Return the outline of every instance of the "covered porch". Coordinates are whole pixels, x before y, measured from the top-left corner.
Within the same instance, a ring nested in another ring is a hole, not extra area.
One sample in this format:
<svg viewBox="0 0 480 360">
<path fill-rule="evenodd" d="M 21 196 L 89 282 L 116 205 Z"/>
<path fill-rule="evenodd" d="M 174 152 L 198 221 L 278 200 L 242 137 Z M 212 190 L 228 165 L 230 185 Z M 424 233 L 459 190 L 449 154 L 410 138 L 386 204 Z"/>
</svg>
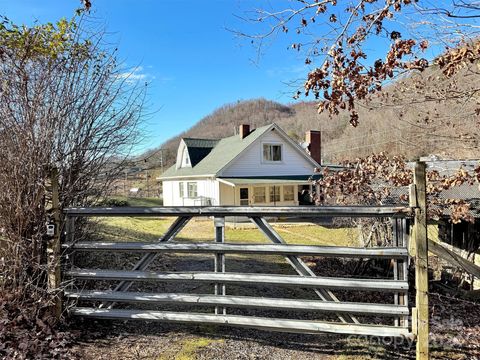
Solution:
<svg viewBox="0 0 480 360">
<path fill-rule="evenodd" d="M 220 205 L 247 206 L 288 206 L 307 205 L 311 204 L 313 189 L 312 180 L 318 179 L 319 175 L 312 176 L 293 176 L 271 177 L 220 178 L 217 178 L 220 184 Z"/>
</svg>

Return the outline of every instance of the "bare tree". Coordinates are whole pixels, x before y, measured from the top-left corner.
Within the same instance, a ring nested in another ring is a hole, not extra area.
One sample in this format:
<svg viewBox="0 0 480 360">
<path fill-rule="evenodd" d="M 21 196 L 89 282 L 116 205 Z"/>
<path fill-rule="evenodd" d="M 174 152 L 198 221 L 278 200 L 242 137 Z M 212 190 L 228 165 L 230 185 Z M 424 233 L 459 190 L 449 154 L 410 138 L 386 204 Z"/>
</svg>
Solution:
<svg viewBox="0 0 480 360">
<path fill-rule="evenodd" d="M 291 44 L 289 48 L 304 54 L 304 62 L 309 69 L 305 81 L 299 87 L 296 96 L 312 94 L 318 101 L 318 111 L 336 115 L 344 111 L 349 112 L 351 124 L 356 127 L 359 121 L 358 105 L 383 89 L 386 84 L 407 74 L 420 73 L 430 68 L 440 76 L 449 79 L 462 69 L 468 68 L 468 72 L 478 72 L 476 65 L 480 57 L 480 44 L 477 40 L 480 27 L 480 7 L 476 0 L 450 0 L 441 2 L 402 0 L 364 0 L 348 1 L 326 0 L 292 0 L 286 4 L 282 2 L 270 3 L 270 8 L 252 10 L 243 18 L 249 23 L 257 24 L 258 32 L 236 31 L 239 35 L 248 37 L 256 46 L 261 47 L 271 38 L 283 34 Z M 416 92 L 403 100 L 406 105 L 414 100 L 432 103 L 453 99 L 470 102 L 469 115 L 479 115 L 479 90 L 475 82 L 469 87 L 447 82 L 445 88 L 429 92 L 422 97 L 414 98 L 415 94 L 421 94 L 425 79 L 414 83 Z"/>
<path fill-rule="evenodd" d="M 17 287 L 41 288 L 44 282 L 45 236 L 45 225 L 49 215 L 47 210 L 50 199 L 48 180 L 53 166 L 59 170 L 60 196 L 60 207 L 90 204 L 103 194 L 116 174 L 122 169 L 122 163 L 139 137 L 138 127 L 142 112 L 145 86 L 133 83 L 117 61 L 116 50 L 106 43 L 102 32 L 94 31 L 95 24 L 81 15 L 69 21 L 62 20 L 55 24 L 36 25 L 32 27 L 17 26 L 4 17 L 0 27 L 0 256 L 0 288 Z"/>
</svg>

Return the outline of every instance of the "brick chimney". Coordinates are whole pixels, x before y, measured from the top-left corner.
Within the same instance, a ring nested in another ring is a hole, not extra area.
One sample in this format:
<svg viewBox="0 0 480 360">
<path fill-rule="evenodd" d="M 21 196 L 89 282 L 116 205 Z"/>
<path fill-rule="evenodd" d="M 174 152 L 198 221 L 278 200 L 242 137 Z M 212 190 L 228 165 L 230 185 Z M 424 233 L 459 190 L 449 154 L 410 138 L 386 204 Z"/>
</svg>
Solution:
<svg viewBox="0 0 480 360">
<path fill-rule="evenodd" d="M 239 126 L 239 130 L 240 138 L 243 139 L 247 136 L 249 135 L 250 131 L 250 125 L 246 124 L 242 124 Z"/>
<path fill-rule="evenodd" d="M 317 130 L 310 130 L 306 132 L 306 135 L 305 140 L 308 145 L 308 150 L 310 154 L 311 157 L 319 164 L 321 164 L 321 132 Z"/>
</svg>

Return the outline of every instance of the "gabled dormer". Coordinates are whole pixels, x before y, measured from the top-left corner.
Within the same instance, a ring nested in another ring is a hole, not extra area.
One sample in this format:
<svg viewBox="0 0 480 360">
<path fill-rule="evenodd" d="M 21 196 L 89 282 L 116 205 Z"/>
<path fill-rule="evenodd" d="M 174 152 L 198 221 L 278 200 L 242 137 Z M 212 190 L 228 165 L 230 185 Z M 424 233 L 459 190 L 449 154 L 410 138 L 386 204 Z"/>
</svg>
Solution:
<svg viewBox="0 0 480 360">
<path fill-rule="evenodd" d="M 191 167 L 191 163 L 190 158 L 188 151 L 188 148 L 184 140 L 185 139 L 181 139 L 177 152 L 176 167 L 177 169 L 187 167 Z"/>
<path fill-rule="evenodd" d="M 177 155 L 176 168 L 192 168 L 207 156 L 217 144 L 219 140 L 211 139 L 182 138 L 177 151 Z"/>
</svg>

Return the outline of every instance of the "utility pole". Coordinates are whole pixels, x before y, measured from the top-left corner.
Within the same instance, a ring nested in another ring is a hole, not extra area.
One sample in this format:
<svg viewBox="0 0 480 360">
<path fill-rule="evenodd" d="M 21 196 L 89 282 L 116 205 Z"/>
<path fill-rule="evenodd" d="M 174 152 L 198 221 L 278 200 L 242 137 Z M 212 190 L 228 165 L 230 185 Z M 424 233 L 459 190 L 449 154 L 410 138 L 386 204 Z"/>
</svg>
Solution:
<svg viewBox="0 0 480 360">
<path fill-rule="evenodd" d="M 125 197 L 128 197 L 127 190 L 127 181 L 128 173 L 128 169 L 125 169 L 125 173 L 124 186 L 124 193 Z"/>
<path fill-rule="evenodd" d="M 146 171 L 146 196 L 149 197 L 149 179 L 148 168 L 144 171 Z"/>
<path fill-rule="evenodd" d="M 160 152 L 160 156 L 161 156 L 160 158 L 161 170 L 162 175 L 164 171 L 163 158 L 163 150 L 165 149 L 161 149 Z"/>
</svg>

